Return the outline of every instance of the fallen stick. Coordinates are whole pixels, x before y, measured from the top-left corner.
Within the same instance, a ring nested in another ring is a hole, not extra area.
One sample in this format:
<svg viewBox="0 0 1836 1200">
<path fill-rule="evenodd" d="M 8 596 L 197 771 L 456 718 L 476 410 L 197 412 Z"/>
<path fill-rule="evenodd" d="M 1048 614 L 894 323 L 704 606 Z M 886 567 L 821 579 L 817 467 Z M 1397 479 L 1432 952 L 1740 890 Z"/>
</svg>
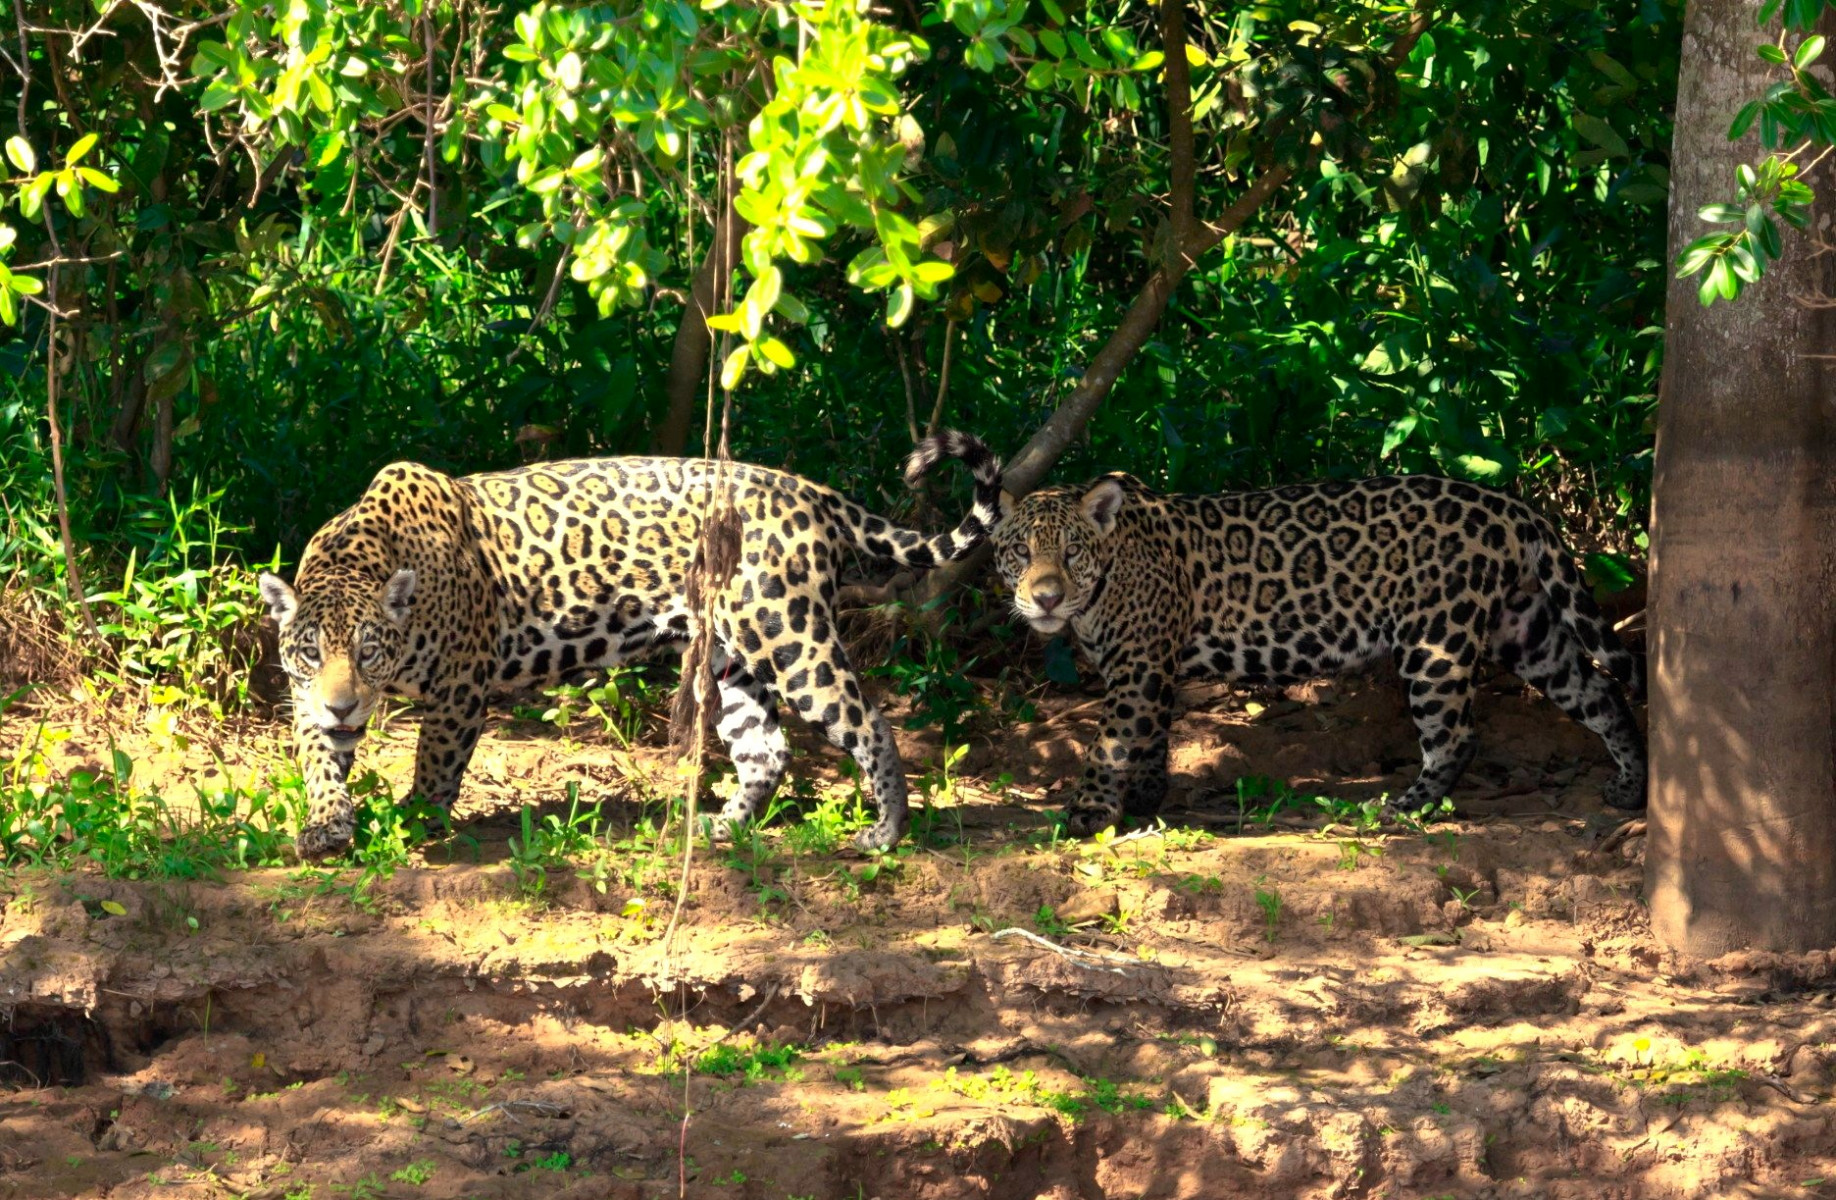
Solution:
<svg viewBox="0 0 1836 1200">
<path fill-rule="evenodd" d="M 1126 976 L 1129 972 L 1123 966 L 1103 964 L 1130 963 L 1135 961 L 1119 955 L 1094 953 L 1074 947 L 1061 946 L 1045 938 L 1019 927 L 1008 927 L 991 933 L 991 939 L 998 940 L 1009 937 L 1017 937 L 1032 943 L 1059 956 L 1073 965 L 1087 970 L 1098 971 Z"/>
</svg>

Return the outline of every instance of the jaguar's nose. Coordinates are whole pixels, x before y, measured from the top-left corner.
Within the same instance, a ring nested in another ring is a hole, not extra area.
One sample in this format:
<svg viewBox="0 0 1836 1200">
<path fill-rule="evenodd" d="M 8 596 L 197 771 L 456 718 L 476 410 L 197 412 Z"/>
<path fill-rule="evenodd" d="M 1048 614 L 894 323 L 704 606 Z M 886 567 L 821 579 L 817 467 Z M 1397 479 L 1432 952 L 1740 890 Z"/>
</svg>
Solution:
<svg viewBox="0 0 1836 1200">
<path fill-rule="evenodd" d="M 1033 602 L 1044 611 L 1049 612 L 1056 608 L 1065 596 L 1062 581 L 1053 578 L 1040 581 L 1032 586 L 1030 592 Z"/>
<path fill-rule="evenodd" d="M 353 702 L 341 706 L 328 703 L 327 708 L 339 724 L 348 724 L 347 719 L 357 706 L 357 702 Z"/>
</svg>

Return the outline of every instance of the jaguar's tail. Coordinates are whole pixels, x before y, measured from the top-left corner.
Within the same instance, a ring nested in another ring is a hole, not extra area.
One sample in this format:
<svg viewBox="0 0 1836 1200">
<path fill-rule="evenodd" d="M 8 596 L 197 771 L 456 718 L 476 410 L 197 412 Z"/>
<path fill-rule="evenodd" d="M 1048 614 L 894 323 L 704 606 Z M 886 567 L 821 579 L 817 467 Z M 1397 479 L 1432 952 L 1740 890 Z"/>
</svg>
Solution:
<svg viewBox="0 0 1836 1200">
<path fill-rule="evenodd" d="M 852 505 L 848 506 L 848 522 L 855 544 L 867 553 L 893 560 L 903 566 L 926 568 L 962 559 L 978 547 L 1001 519 L 1002 470 L 1000 460 L 977 437 L 949 429 L 920 442 L 905 462 L 904 477 L 913 486 L 941 460 L 958 459 L 971 471 L 975 484 L 972 510 L 950 531 L 931 536 L 903 528 Z"/>
<path fill-rule="evenodd" d="M 1548 522 L 1536 516 L 1537 544 L 1531 551 L 1531 565 L 1564 624 L 1574 633 L 1591 659 L 1621 684 L 1634 702 L 1645 698 L 1645 657 L 1627 648 L 1609 626 L 1565 547 Z"/>
</svg>

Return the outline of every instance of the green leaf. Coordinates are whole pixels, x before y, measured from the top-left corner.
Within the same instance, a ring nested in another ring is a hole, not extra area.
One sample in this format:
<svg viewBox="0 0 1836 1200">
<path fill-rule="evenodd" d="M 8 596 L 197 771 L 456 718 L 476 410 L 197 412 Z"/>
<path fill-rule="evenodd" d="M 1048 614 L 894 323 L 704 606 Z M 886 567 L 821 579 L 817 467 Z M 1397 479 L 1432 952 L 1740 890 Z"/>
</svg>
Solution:
<svg viewBox="0 0 1836 1200">
<path fill-rule="evenodd" d="M 235 101 L 238 93 L 233 85 L 223 80 L 216 80 L 207 86 L 198 103 L 200 111 L 205 112 L 217 111 Z"/>
<path fill-rule="evenodd" d="M 15 135 L 6 141 L 5 150 L 7 158 L 22 172 L 28 174 L 34 173 L 36 168 L 36 156 L 30 144 L 23 136 Z"/>
<path fill-rule="evenodd" d="M 1792 63 L 1794 70 L 1803 70 L 1817 59 L 1825 48 L 1826 40 L 1823 35 L 1817 34 L 1805 38 L 1799 45 L 1793 57 Z"/>
<path fill-rule="evenodd" d="M 1777 46 L 1767 42 L 1756 47 L 1756 52 L 1760 58 L 1767 62 L 1781 65 L 1786 62 L 1786 57 L 1783 51 Z"/>
<path fill-rule="evenodd" d="M 1745 135 L 1762 109 L 1762 103 L 1756 100 L 1748 103 L 1740 109 L 1730 127 L 1729 140 L 1737 140 Z"/>
<path fill-rule="evenodd" d="M 1406 356 L 1398 352 L 1399 348 L 1392 345 L 1394 339 L 1387 339 L 1372 348 L 1361 363 L 1361 369 L 1374 375 L 1392 375 L 1407 365 Z"/>
<path fill-rule="evenodd" d="M 787 345 L 774 336 L 767 336 L 755 344 L 762 356 L 779 367 L 786 369 L 794 367 L 796 361 L 794 355 Z"/>
<path fill-rule="evenodd" d="M 1705 205 L 1698 210 L 1698 218 L 1706 222 L 1719 223 L 1742 221 L 1746 212 L 1739 206 L 1725 203 Z"/>
<path fill-rule="evenodd" d="M 93 168 L 85 167 L 79 167 L 78 175 L 90 185 L 105 193 L 112 194 L 117 193 L 120 188 L 119 182 L 102 172 Z"/>
<path fill-rule="evenodd" d="M 126 916 L 128 911 L 124 905 L 114 900 L 102 900 L 99 906 L 104 912 L 116 916 Z"/>
<path fill-rule="evenodd" d="M 744 376 L 750 356 L 750 347 L 743 345 L 736 348 L 729 354 L 722 367 L 720 382 L 723 389 L 728 390 L 735 388 Z"/>
<path fill-rule="evenodd" d="M 1605 121 L 1590 114 L 1577 112 L 1571 121 L 1575 131 L 1588 141 L 1616 156 L 1629 156 L 1630 150 L 1623 138 Z"/>
<path fill-rule="evenodd" d="M 1387 458 L 1406 441 L 1416 428 L 1419 421 L 1418 413 L 1409 412 L 1395 420 L 1387 427 L 1380 452 L 1380 457 Z"/>
<path fill-rule="evenodd" d="M 1477 454 L 1463 454 L 1455 457 L 1454 463 L 1471 478 L 1483 482 L 1489 482 L 1504 479 L 1508 470 L 1502 462 Z"/>
<path fill-rule="evenodd" d="M 934 286 L 955 276 L 955 269 L 950 263 L 935 259 L 928 259 L 913 265 L 913 278 L 920 284 Z"/>
<path fill-rule="evenodd" d="M 908 282 L 901 281 L 891 292 L 888 299 L 886 325 L 895 328 L 900 327 L 910 316 L 915 304 L 915 294 L 912 285 Z"/>
<path fill-rule="evenodd" d="M 1596 552 L 1588 554 L 1583 560 L 1582 573 L 1587 583 L 1595 589 L 1597 597 L 1624 591 L 1637 583 L 1637 577 L 1628 560 L 1622 555 Z"/>
<path fill-rule="evenodd" d="M 797 324 L 807 324 L 810 315 L 806 306 L 794 295 L 785 291 L 778 298 L 773 310 L 786 319 Z"/>
<path fill-rule="evenodd" d="M 67 152 L 65 156 L 66 166 L 72 166 L 79 162 L 97 143 L 99 139 L 97 133 L 91 132 L 78 139 Z"/>
</svg>

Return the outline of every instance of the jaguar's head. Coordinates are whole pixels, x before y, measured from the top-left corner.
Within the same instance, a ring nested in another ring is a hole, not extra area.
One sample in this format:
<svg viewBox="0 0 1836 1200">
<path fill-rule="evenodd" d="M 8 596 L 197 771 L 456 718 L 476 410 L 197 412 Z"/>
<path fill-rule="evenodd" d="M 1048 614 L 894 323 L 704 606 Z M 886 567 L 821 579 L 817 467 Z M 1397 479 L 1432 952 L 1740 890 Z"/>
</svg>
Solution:
<svg viewBox="0 0 1836 1200">
<path fill-rule="evenodd" d="M 1005 491 L 1002 495 L 1003 519 L 992 534 L 998 569 L 1013 591 L 1015 609 L 1033 628 L 1043 633 L 1058 633 L 1088 607 L 1107 569 L 1112 547 L 1110 539 L 1126 495 L 1118 479 L 1107 476 L 1086 490 L 1050 489 L 1016 500 Z"/>
<path fill-rule="evenodd" d="M 329 749 L 348 751 L 356 746 L 379 699 L 395 677 L 407 648 L 406 636 L 416 579 L 414 570 L 401 569 L 383 581 L 361 572 L 318 574 L 299 592 L 275 575 L 264 573 L 259 578 L 260 591 L 279 627 L 280 660 L 289 677 L 296 710 L 304 724 L 319 731 Z"/>
</svg>

